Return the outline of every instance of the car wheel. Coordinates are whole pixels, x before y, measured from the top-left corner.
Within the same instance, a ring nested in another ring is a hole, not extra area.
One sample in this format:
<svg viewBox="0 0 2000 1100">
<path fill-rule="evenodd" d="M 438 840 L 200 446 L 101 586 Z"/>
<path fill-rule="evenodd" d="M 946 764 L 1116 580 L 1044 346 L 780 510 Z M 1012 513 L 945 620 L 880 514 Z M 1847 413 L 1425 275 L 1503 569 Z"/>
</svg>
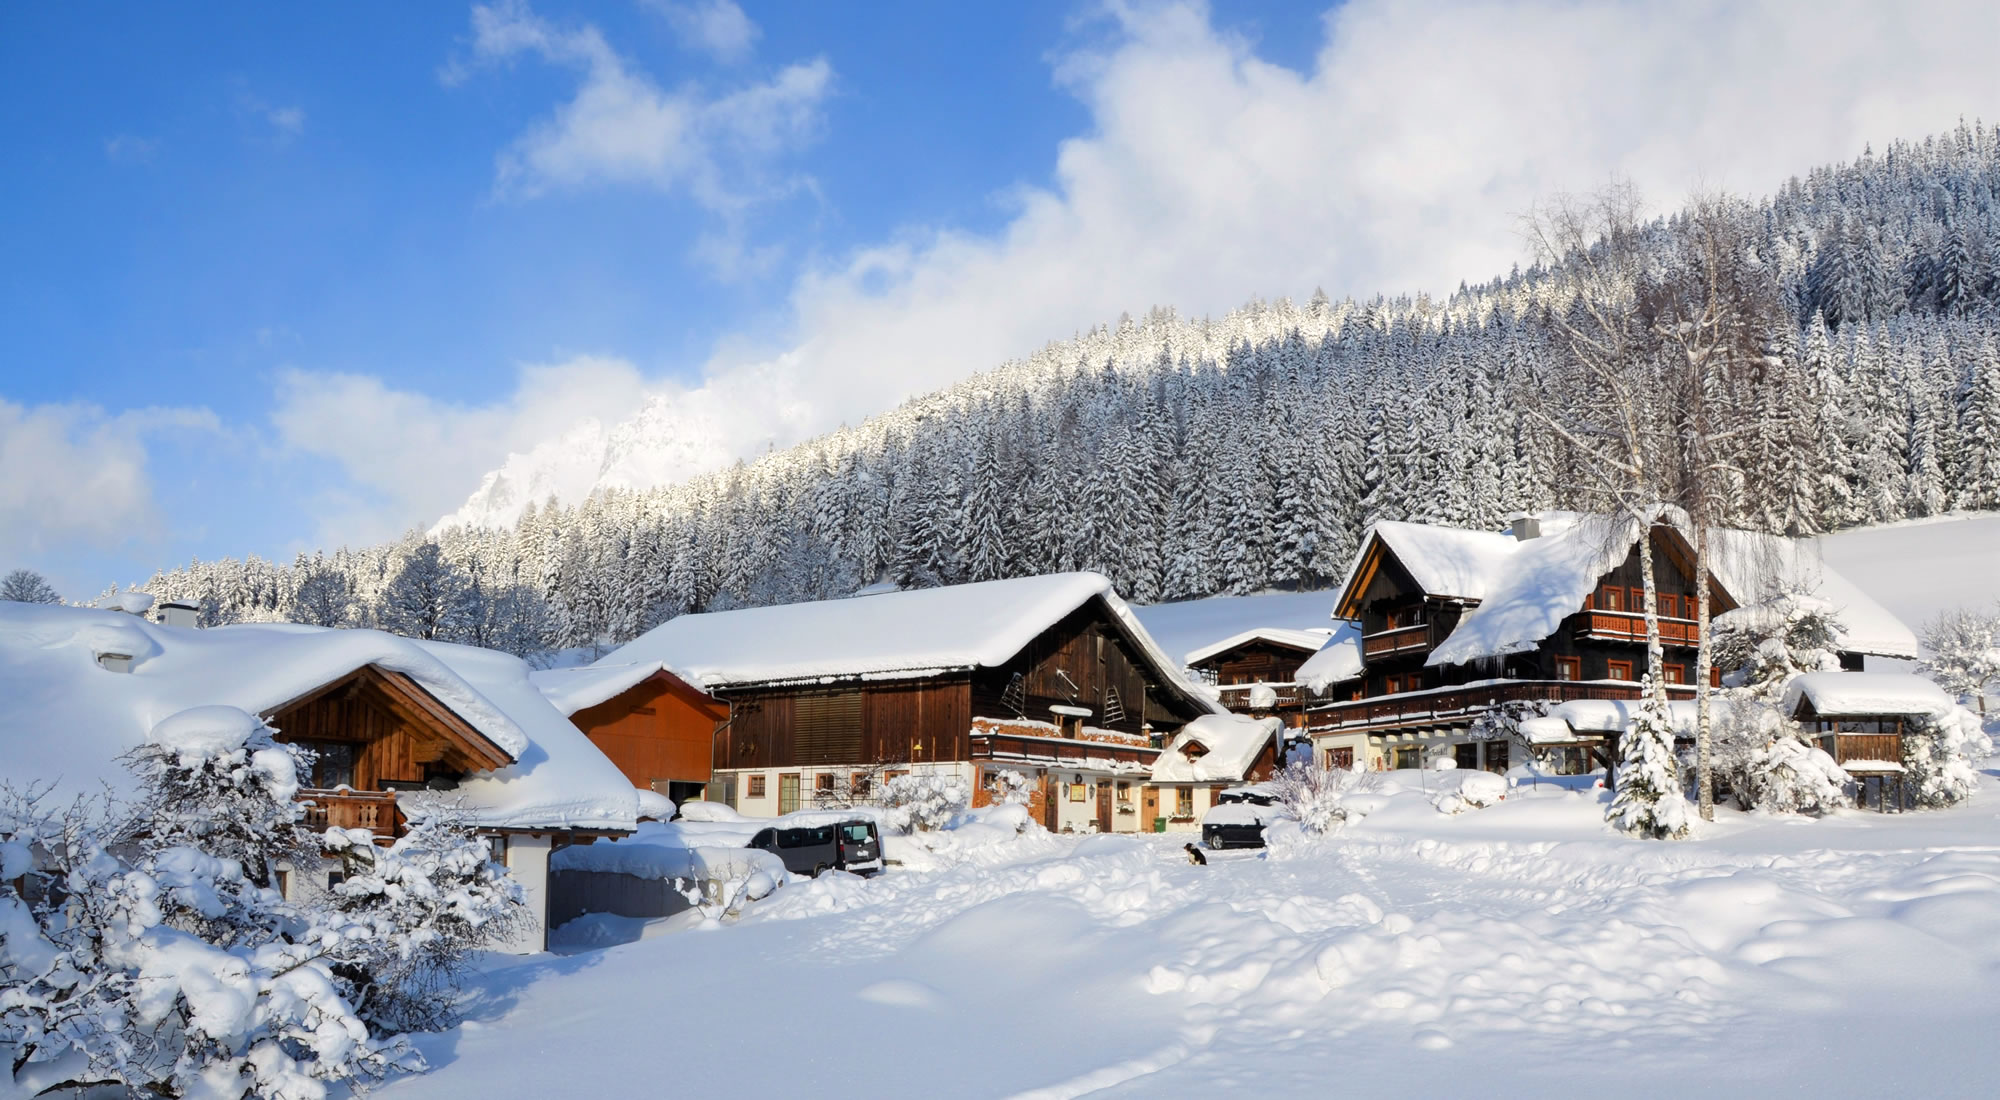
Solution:
<svg viewBox="0 0 2000 1100">
<path fill-rule="evenodd" d="M 812 877 L 817 878 L 828 869 L 828 865 L 824 863 L 820 863 L 813 869 Z"/>
</svg>

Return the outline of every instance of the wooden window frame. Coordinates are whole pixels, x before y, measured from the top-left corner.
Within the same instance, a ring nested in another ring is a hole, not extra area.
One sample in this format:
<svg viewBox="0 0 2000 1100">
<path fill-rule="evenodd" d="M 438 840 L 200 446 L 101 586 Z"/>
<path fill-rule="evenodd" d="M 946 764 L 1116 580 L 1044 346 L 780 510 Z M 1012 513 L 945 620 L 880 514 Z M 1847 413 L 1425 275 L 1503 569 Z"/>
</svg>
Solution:
<svg viewBox="0 0 2000 1100">
<path fill-rule="evenodd" d="M 1622 586 L 1612 585 L 1604 585 L 1599 591 L 1599 602 L 1604 605 L 1601 609 L 1609 612 L 1623 612 L 1629 609 L 1622 606 L 1624 590 Z M 1621 606 L 1611 606 L 1614 602 Z"/>
<path fill-rule="evenodd" d="M 1185 786 L 1175 787 L 1175 806 L 1174 817 L 1189 818 L 1193 817 L 1193 805 L 1192 788 Z"/>
<path fill-rule="evenodd" d="M 834 773 L 828 772 L 822 772 L 815 775 L 814 793 L 830 793 L 834 791 L 836 786 L 836 777 Z"/>
<path fill-rule="evenodd" d="M 746 777 L 746 798 L 762 799 L 768 797 L 768 777 L 763 774 L 754 774 Z"/>
<path fill-rule="evenodd" d="M 1687 671 L 1685 666 L 1677 663 L 1667 663 L 1662 665 L 1662 676 L 1665 683 L 1673 685 L 1681 685 L 1687 683 Z"/>
<path fill-rule="evenodd" d="M 1581 658 L 1573 656 L 1556 656 L 1555 661 L 1555 679 L 1559 681 L 1566 681 L 1571 682 L 1580 681 L 1582 677 Z"/>
<path fill-rule="evenodd" d="M 1628 603 L 1627 608 L 1629 612 L 1643 614 L 1644 602 L 1644 587 L 1632 587 L 1627 589 Z M 1656 597 L 1660 595 L 1656 591 Z"/>
<path fill-rule="evenodd" d="M 1629 659 L 1625 660 L 1609 659 L 1607 663 L 1607 670 L 1606 679 L 1618 680 L 1630 682 L 1633 678 L 1634 672 L 1634 662 Z"/>
</svg>

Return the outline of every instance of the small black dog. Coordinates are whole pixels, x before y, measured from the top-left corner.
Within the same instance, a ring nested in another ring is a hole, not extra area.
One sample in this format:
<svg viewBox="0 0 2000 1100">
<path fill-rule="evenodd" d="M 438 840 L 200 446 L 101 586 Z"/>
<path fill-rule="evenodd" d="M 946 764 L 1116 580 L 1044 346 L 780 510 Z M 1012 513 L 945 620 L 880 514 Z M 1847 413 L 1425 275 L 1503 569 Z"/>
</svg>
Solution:
<svg viewBox="0 0 2000 1100">
<path fill-rule="evenodd" d="M 1184 847 L 1191 865 L 1206 865 L 1207 861 L 1204 853 L 1194 843 L 1187 843 Z"/>
</svg>

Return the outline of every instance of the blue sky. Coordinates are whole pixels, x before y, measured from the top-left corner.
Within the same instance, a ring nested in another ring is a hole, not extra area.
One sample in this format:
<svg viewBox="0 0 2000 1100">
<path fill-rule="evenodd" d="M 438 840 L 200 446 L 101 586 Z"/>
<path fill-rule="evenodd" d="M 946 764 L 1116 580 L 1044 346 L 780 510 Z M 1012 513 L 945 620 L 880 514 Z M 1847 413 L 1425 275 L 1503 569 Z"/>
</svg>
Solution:
<svg viewBox="0 0 2000 1100">
<path fill-rule="evenodd" d="M 1252 3 L 776 4 L 654 0 L 576 5 L 10 5 L 0 22 L 0 364 L 0 567 L 40 567 L 75 598 L 181 560 L 379 539 L 455 508 L 482 473 L 583 415 L 609 420 L 656 394 L 710 426 L 709 463 L 849 421 L 1078 328 L 1159 303 L 1210 313 L 1257 295 L 1441 288 L 1501 271 L 1519 250 L 1512 219 L 1534 197 L 1622 172 L 1669 199 L 1696 177 L 1757 191 L 1812 163 L 2000 109 L 1989 68 L 1967 44 L 1902 42 L 1871 6 L 1760 64 L 1782 12 L 1675 13 L 1628 5 L 1583 17 L 1569 4 Z M 1894 56 L 1857 74 L 1853 52 L 1885 48 Z M 1693 77 L 1708 80 L 1690 103 L 1661 103 Z M 1706 33 L 1713 58 L 1687 63 L 1685 45 Z M 1718 107 L 1735 94 L 1770 110 Z M 1606 41 L 1638 52 L 1611 65 Z"/>
</svg>

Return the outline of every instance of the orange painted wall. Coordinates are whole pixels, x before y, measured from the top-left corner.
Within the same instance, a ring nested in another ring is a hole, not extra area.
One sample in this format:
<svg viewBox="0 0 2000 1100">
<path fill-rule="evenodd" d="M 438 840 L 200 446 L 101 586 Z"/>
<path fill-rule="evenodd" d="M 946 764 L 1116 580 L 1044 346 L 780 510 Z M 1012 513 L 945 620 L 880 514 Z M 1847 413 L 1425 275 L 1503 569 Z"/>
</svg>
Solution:
<svg viewBox="0 0 2000 1100">
<path fill-rule="evenodd" d="M 638 787 L 649 788 L 657 781 L 675 780 L 700 783 L 709 782 L 711 746 L 716 726 L 728 717 L 728 706 L 663 671 L 609 701 L 573 714 L 572 721 Z"/>
</svg>

